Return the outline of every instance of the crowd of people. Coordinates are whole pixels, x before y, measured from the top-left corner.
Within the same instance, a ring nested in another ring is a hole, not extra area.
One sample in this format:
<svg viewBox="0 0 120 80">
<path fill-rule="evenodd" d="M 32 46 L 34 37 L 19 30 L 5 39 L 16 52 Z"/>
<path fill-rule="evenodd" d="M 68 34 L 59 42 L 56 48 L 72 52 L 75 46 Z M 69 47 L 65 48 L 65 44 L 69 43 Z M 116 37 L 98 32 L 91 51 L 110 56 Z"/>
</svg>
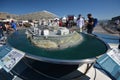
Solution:
<svg viewBox="0 0 120 80">
<path fill-rule="evenodd" d="M 4 36 L 4 33 L 3 32 L 9 33 L 9 31 L 16 31 L 17 30 L 17 26 L 15 22 L 12 20 L 10 21 L 12 22 L 6 21 L 8 22 L 0 22 L 0 37 Z"/>
<path fill-rule="evenodd" d="M 84 20 L 86 19 L 80 14 L 78 16 L 76 20 L 76 21 L 73 19 L 69 19 L 69 17 L 65 19 L 67 20 L 63 22 L 61 18 L 59 21 L 59 25 L 60 27 L 63 26 L 69 28 L 74 27 L 72 26 L 76 26 L 78 32 L 79 29 L 79 32 L 83 32 L 83 30 L 87 30 L 85 31 L 89 34 L 92 34 L 93 31 L 95 26 L 96 26 L 98 22 L 97 18 L 93 18 L 92 14 L 90 12 L 87 16 L 88 20 Z M 71 15 L 70 17 L 72 17 Z M 65 25 L 64 26 L 64 24 L 65 24 Z"/>
<path fill-rule="evenodd" d="M 40 25 L 51 27 L 56 26 L 69 28 L 69 29 L 76 26 L 78 32 L 79 29 L 79 32 L 83 32 L 83 30 L 86 30 L 87 33 L 92 34 L 93 30 L 97 23 L 98 22 L 96 18 L 93 18 L 92 14 L 89 13 L 87 16 L 88 20 L 85 20 L 84 17 L 80 14 L 79 14 L 77 19 L 74 19 L 74 18 L 73 14 L 72 16 L 68 16 L 67 18 L 63 20 L 62 18 L 58 19 L 48 20 L 43 19 L 38 21 L 37 26 Z M 35 23 L 32 25 L 35 26 Z"/>
<path fill-rule="evenodd" d="M 92 16 L 92 14 L 88 14 L 88 16 L 87 14 L 88 20 L 85 20 L 81 14 L 79 14 L 78 17 L 75 22 L 76 25 L 75 25 L 79 31 L 79 32 L 83 32 L 83 29 L 86 29 L 87 31 L 87 33 L 92 34 L 93 30 L 97 23 L 97 19 L 95 23 L 95 20 Z M 4 36 L 3 32 L 5 31 L 7 33 L 10 31 L 16 31 L 17 29 L 17 23 L 13 20 L 12 20 L 8 22 L 0 22 L 0 36 Z M 47 22 L 45 20 L 41 20 L 40 25 L 48 25 L 48 27 L 52 26 L 56 26 L 56 25 L 61 27 L 62 26 L 63 26 L 62 20 L 61 18 L 58 22 L 58 20 L 54 20 L 53 22 L 53 20 L 49 20 L 48 23 L 44 23 Z M 72 23 L 72 20 L 68 21 L 68 19 L 66 19 L 66 21 L 65 25 L 66 23 L 65 27 L 70 28 L 71 28 L 69 24 Z"/>
<path fill-rule="evenodd" d="M 83 31 L 83 29 L 87 29 L 87 33 L 92 34 L 93 30 L 97 23 L 98 22 L 97 19 L 92 17 L 92 14 L 88 13 L 90 14 L 87 15 L 88 19 L 89 20 L 85 20 L 80 13 L 80 15 L 79 15 L 76 22 L 77 24 L 77 26 L 80 30 L 81 33 Z"/>
</svg>

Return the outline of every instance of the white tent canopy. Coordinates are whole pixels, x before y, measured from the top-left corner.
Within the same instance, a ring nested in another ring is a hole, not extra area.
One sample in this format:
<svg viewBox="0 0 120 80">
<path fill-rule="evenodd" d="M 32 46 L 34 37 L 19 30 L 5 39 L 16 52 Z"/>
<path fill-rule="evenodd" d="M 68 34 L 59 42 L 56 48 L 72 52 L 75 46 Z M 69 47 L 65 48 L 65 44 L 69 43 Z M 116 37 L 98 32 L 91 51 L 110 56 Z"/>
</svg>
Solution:
<svg viewBox="0 0 120 80">
<path fill-rule="evenodd" d="M 66 19 L 65 15 L 62 19 L 65 20 L 66 20 Z"/>
</svg>

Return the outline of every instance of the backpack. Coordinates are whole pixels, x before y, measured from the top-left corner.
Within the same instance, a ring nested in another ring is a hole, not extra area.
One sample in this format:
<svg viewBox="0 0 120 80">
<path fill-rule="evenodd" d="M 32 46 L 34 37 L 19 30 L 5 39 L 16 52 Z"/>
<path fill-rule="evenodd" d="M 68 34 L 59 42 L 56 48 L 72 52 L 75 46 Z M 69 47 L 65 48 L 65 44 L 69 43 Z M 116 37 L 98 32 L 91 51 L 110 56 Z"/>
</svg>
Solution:
<svg viewBox="0 0 120 80">
<path fill-rule="evenodd" d="M 94 18 L 93 28 L 94 26 L 95 28 L 98 22 L 98 19 L 96 18 Z"/>
</svg>

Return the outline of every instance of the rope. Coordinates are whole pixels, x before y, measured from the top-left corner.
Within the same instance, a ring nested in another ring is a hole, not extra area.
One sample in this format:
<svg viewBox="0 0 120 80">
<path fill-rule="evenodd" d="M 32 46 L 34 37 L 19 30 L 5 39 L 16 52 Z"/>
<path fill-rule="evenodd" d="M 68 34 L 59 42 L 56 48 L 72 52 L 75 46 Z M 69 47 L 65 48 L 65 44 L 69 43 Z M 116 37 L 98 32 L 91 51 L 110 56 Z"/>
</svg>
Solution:
<svg viewBox="0 0 120 80">
<path fill-rule="evenodd" d="M 94 67 L 95 74 L 93 80 L 96 80 L 97 73 L 95 68 Z"/>
</svg>

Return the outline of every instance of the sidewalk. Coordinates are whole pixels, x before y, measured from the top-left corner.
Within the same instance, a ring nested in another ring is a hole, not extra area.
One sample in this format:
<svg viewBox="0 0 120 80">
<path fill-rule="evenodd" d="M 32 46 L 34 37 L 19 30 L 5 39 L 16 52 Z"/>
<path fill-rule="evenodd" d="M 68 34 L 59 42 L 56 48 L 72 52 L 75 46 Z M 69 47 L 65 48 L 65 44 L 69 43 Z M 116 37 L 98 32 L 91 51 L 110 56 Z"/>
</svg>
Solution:
<svg viewBox="0 0 120 80">
<path fill-rule="evenodd" d="M 92 32 L 96 32 L 100 33 L 107 34 L 115 36 L 119 36 L 118 31 L 116 32 L 113 31 L 109 28 L 103 27 L 99 25 L 98 25 L 93 29 L 95 30 Z"/>
</svg>

